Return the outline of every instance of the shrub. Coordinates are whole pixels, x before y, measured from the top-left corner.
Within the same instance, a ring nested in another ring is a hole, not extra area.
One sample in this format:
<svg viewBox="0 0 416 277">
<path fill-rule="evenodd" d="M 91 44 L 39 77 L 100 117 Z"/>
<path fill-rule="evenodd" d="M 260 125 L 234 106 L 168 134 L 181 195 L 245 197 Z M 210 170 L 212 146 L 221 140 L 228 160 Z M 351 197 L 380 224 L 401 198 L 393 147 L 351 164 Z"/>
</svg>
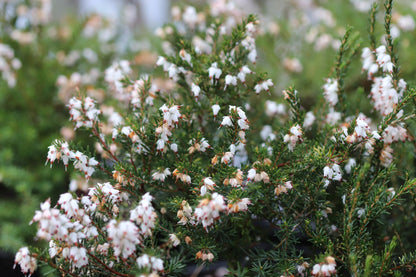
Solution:
<svg viewBox="0 0 416 277">
<path fill-rule="evenodd" d="M 235 26 L 230 18 L 199 13 L 192 6 L 176 10 L 177 21 L 159 30 L 166 53 L 156 61 L 169 78 L 145 75 L 136 79 L 130 62 L 124 60 L 112 64 L 105 73 L 110 98 L 101 105 L 83 91 L 69 100 L 69 114 L 75 128 L 89 132 L 96 145 L 95 150 L 61 139 L 55 140 L 49 148 L 47 160 L 50 165 L 60 162 L 80 173 L 92 185 L 89 189 L 61 194 L 55 206 L 50 199 L 42 203 L 31 223 L 38 225 L 37 238 L 49 241 L 49 247 L 42 249 L 23 247 L 17 252 L 15 261 L 26 275 L 32 273 L 38 263 L 47 264 L 66 275 L 117 276 L 180 276 L 187 264 L 208 265 L 218 260 L 226 261 L 230 276 L 262 276 L 399 275 L 414 269 L 415 253 L 412 245 L 405 249 L 399 229 L 391 228 L 395 206 L 412 207 L 404 201 L 415 190 L 416 182 L 412 172 L 401 166 L 397 159 L 405 149 L 415 150 L 410 143 L 412 134 L 406 124 L 414 117 L 415 91 L 401 78 L 395 41 L 391 37 L 392 0 L 385 3 L 385 44 L 378 45 L 374 38 L 376 6 L 371 11 L 370 45 L 362 49 L 362 73 L 369 84 L 370 102 L 375 110 L 366 116 L 347 98 L 346 83 L 349 67 L 359 48 L 359 36 L 348 28 L 341 42 L 333 71 L 323 87 L 323 98 L 311 109 L 305 110 L 301 104 L 301 94 L 293 86 L 283 91 L 284 105 L 279 105 L 271 99 L 269 91 L 274 84 L 267 74 L 253 69 L 257 54 L 255 39 L 258 21 L 252 14 Z M 364 93 L 359 100 L 365 101 Z"/>
<path fill-rule="evenodd" d="M 0 122 L 2 129 L 0 136 L 0 187 L 2 191 L 1 199 L 0 228 L 0 248 L 15 252 L 24 243 L 33 242 L 34 228 L 28 228 L 27 224 L 39 202 L 51 196 L 56 201 L 60 194 L 68 189 L 69 175 L 62 170 L 50 171 L 45 165 L 44 154 L 51 141 L 61 133 L 71 135 L 72 129 L 67 129 L 68 122 L 64 99 L 72 96 L 75 87 L 83 88 L 93 83 L 96 89 L 96 96 L 101 81 L 98 77 L 115 53 L 113 49 L 114 38 L 107 41 L 100 40 L 99 35 L 106 27 L 105 20 L 95 16 L 76 21 L 70 18 L 57 24 L 51 21 L 51 1 L 1 1 L 0 6 Z M 77 141 L 83 141 L 82 136 L 78 136 Z"/>
</svg>

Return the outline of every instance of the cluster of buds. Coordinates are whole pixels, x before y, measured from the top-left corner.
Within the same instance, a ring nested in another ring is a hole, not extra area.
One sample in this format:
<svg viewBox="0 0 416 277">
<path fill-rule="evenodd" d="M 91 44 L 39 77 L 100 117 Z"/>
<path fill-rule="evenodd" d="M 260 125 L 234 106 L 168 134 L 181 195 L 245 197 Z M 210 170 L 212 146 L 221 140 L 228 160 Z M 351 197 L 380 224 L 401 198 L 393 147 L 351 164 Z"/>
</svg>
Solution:
<svg viewBox="0 0 416 277">
<path fill-rule="evenodd" d="M 62 254 L 63 258 L 71 260 L 72 263 L 75 267 L 80 268 L 87 265 L 89 263 L 87 254 L 87 250 L 83 247 L 72 246 L 71 248 L 67 248 L 67 247 L 62 250 Z"/>
<path fill-rule="evenodd" d="M 95 108 L 95 102 L 92 98 L 88 97 L 82 100 L 74 97 L 69 100 L 69 104 L 68 104 L 70 116 L 70 120 L 76 123 L 74 128 L 77 129 L 81 127 L 92 128 L 95 123 L 99 122 L 98 116 L 102 113 L 100 110 Z"/>
<path fill-rule="evenodd" d="M 240 107 L 232 106 L 230 104 L 229 109 L 230 116 L 224 116 L 222 121 L 219 127 L 235 127 L 238 132 L 239 144 L 235 145 L 236 144 L 230 144 L 230 151 L 223 153 L 221 160 L 222 163 L 229 164 L 234 157 L 237 151 L 244 150 L 244 145 L 246 141 L 245 138 L 245 132 L 249 127 L 249 122 L 245 113 Z M 217 163 L 218 156 L 215 156 L 212 160 L 212 165 Z"/>
<path fill-rule="evenodd" d="M 333 180 L 336 181 L 341 181 L 342 179 L 342 174 L 341 169 L 339 165 L 334 163 L 332 166 L 325 166 L 323 170 L 324 174 L 325 182 L 325 187 L 326 187 L 331 183 L 329 182 Z"/>
<path fill-rule="evenodd" d="M 20 69 L 21 65 L 21 64 L 20 60 L 14 57 L 14 50 L 8 45 L 0 43 L 0 71 L 2 78 L 6 80 L 9 87 L 15 87 L 16 83 L 16 70 Z"/>
<path fill-rule="evenodd" d="M 270 87 L 274 85 L 271 79 L 268 79 L 263 81 L 255 85 L 254 89 L 256 93 L 257 94 L 258 94 L 263 90 L 269 93 Z"/>
<path fill-rule="evenodd" d="M 153 101 L 156 97 L 156 93 L 158 89 L 156 85 L 152 83 L 147 91 L 145 88 L 148 81 L 149 83 L 149 80 L 146 76 L 141 79 L 135 81 L 132 86 L 130 103 L 135 111 L 136 109 L 141 108 L 143 104 L 145 104 L 149 106 L 153 106 Z"/>
<path fill-rule="evenodd" d="M 203 182 L 203 184 L 200 189 L 201 195 L 202 196 L 203 196 L 209 191 L 213 191 L 216 185 L 214 181 L 212 181 L 211 177 L 207 177 L 202 180 Z"/>
<path fill-rule="evenodd" d="M 160 276 L 156 274 L 158 273 L 156 272 L 163 272 L 164 268 L 163 264 L 163 260 L 159 258 L 145 254 L 136 259 L 137 264 L 139 268 L 144 268 L 151 269 L 153 275 L 149 275 L 152 276 Z"/>
<path fill-rule="evenodd" d="M 264 171 L 260 171 L 259 174 L 255 168 L 253 168 L 249 170 L 247 176 L 247 180 L 248 182 L 252 181 L 257 182 L 263 181 L 265 183 L 269 183 L 270 181 L 269 175 Z"/>
<path fill-rule="evenodd" d="M 136 246 L 141 243 L 139 231 L 138 227 L 134 223 L 130 221 L 125 221 L 117 222 L 116 220 L 112 219 L 107 225 L 106 227 L 108 238 L 111 242 L 111 246 L 113 247 L 114 251 L 114 256 L 118 257 L 121 255 L 124 260 L 125 260 L 136 252 Z"/>
<path fill-rule="evenodd" d="M 386 167 L 390 166 L 393 160 L 393 147 L 392 149 L 389 145 L 385 145 L 380 154 L 380 161 L 383 166 Z"/>
<path fill-rule="evenodd" d="M 228 213 L 236 213 L 249 210 L 248 209 L 248 205 L 252 204 L 250 203 L 252 202 L 248 199 L 250 198 L 242 198 L 244 199 L 229 200 L 228 203 Z"/>
<path fill-rule="evenodd" d="M 219 79 L 222 74 L 222 70 L 219 68 L 218 67 L 218 63 L 216 62 L 214 62 L 208 70 L 208 75 L 210 80 L 213 85 L 214 80 L 219 80 Z"/>
<path fill-rule="evenodd" d="M 255 38 L 254 37 L 257 31 L 256 28 L 256 24 L 257 26 L 258 22 L 248 22 L 246 26 L 245 27 L 246 31 L 246 35 L 245 39 L 241 43 L 244 48 L 249 51 L 248 55 L 248 59 L 253 63 L 255 63 L 257 58 L 257 53 L 256 49 Z"/>
<path fill-rule="evenodd" d="M 370 132 L 370 128 L 368 124 L 369 121 L 370 120 L 363 116 L 359 116 L 356 120 L 356 125 L 352 134 L 348 135 L 347 130 L 348 132 L 347 127 L 343 128 L 345 136 L 345 141 L 348 143 L 352 143 L 361 142 L 368 139 L 369 138 L 368 136 Z"/>
<path fill-rule="evenodd" d="M 237 74 L 238 75 L 234 75 L 228 74 L 225 76 L 225 81 L 224 90 L 226 90 L 229 85 L 236 86 L 239 79 L 243 85 L 246 81 L 246 75 L 249 74 L 253 73 L 246 64 L 245 66 L 242 66 Z"/>
<path fill-rule="evenodd" d="M 191 182 L 191 177 L 188 175 L 184 173 L 178 171 L 180 170 L 176 169 L 173 172 L 173 176 L 176 177 L 176 180 L 180 179 L 183 183 L 190 184 Z"/>
<path fill-rule="evenodd" d="M 137 207 L 130 211 L 130 220 L 135 222 L 140 228 L 138 232 L 144 236 L 144 237 L 151 236 L 152 230 L 155 226 L 157 215 L 151 203 L 153 198 L 148 191 L 147 193 L 142 196 L 142 198 Z"/>
<path fill-rule="evenodd" d="M 390 55 L 387 53 L 386 46 L 382 45 L 372 52 L 369 48 L 364 48 L 362 53 L 363 69 L 368 72 L 368 78 L 373 81 L 370 96 L 375 109 L 380 112 L 381 115 L 384 116 L 392 112 L 397 105 L 406 87 L 406 82 L 402 79 L 400 79 L 396 86 L 393 81 L 392 75 L 394 64 L 392 63 Z M 379 71 L 380 68 L 385 75 L 381 77 L 374 77 L 373 75 Z"/>
<path fill-rule="evenodd" d="M 226 211 L 227 207 L 225 201 L 224 196 L 223 196 L 215 192 L 208 197 L 210 198 L 205 198 L 201 200 L 199 204 L 195 210 L 194 215 L 198 223 L 202 223 L 205 230 L 208 231 L 208 227 L 212 226 L 215 220 L 219 219 L 220 215 L 220 212 Z"/>
<path fill-rule="evenodd" d="M 324 263 L 315 264 L 313 267 L 312 271 L 312 275 L 314 276 L 321 277 L 326 277 L 336 274 L 336 264 L 335 259 L 331 256 L 327 256 Z"/>
<path fill-rule="evenodd" d="M 225 178 L 223 182 L 224 186 L 231 185 L 231 187 L 241 187 L 243 184 L 243 171 L 242 171 L 239 169 L 238 168 L 235 174 L 235 177 L 231 178 Z"/>
<path fill-rule="evenodd" d="M 37 267 L 36 259 L 32 256 L 30 254 L 28 247 L 23 247 L 19 249 L 19 250 L 16 254 L 13 268 L 15 268 L 18 263 L 20 267 L 22 272 L 22 273 L 31 275 L 32 274 L 33 274 Z"/>
<path fill-rule="evenodd" d="M 288 149 L 292 152 L 294 148 L 298 142 L 302 142 L 303 141 L 302 137 L 303 133 L 301 127 L 297 124 L 296 126 L 292 126 L 289 131 L 289 134 L 286 134 L 283 139 L 284 139 L 284 142 L 288 144 Z"/>
<path fill-rule="evenodd" d="M 90 158 L 81 152 L 79 151 L 74 152 L 73 150 L 69 149 L 69 143 L 56 140 L 54 144 L 48 147 L 49 149 L 47 156 L 47 160 L 46 163 L 50 162 L 51 167 L 55 160 L 62 160 L 67 169 L 69 159 L 74 162 L 74 168 L 84 173 L 86 179 L 88 180 L 94 172 L 96 166 L 100 163 L 94 159 L 96 158 Z"/>
<path fill-rule="evenodd" d="M 368 78 L 371 79 L 381 68 L 383 72 L 392 73 L 393 71 L 394 65 L 391 60 L 391 56 L 387 52 L 386 45 L 382 45 L 373 51 L 370 48 L 366 47 L 363 49 L 361 58 L 363 63 L 362 70 L 368 72 Z"/>
<path fill-rule="evenodd" d="M 58 240 L 65 241 L 68 236 L 69 231 L 67 230 L 74 226 L 73 225 L 68 217 L 60 213 L 59 209 L 51 208 L 50 205 L 50 198 L 40 205 L 41 210 L 36 211 L 34 216 L 30 224 L 38 221 L 39 227 L 36 236 L 41 239 L 50 240 L 52 237 Z"/>
<path fill-rule="evenodd" d="M 392 76 L 388 75 L 384 77 L 376 77 L 374 78 L 370 94 L 370 97 L 375 110 L 377 110 L 383 117 L 393 112 L 398 103 L 402 96 L 403 92 L 406 88 L 406 82 L 401 79 L 398 84 L 398 92 L 394 86 Z"/>
<path fill-rule="evenodd" d="M 245 65 L 241 67 L 238 74 L 237 73 L 237 77 L 244 85 L 246 81 L 246 76 L 247 74 L 251 74 L 255 72 L 251 71 L 247 65 Z"/>
<path fill-rule="evenodd" d="M 105 74 L 105 81 L 114 87 L 117 92 L 122 93 L 123 91 L 123 85 L 122 80 L 126 78 L 124 77 L 132 72 L 132 71 L 130 67 L 129 61 L 125 60 L 121 60 L 123 61 L 113 63 L 110 67 L 106 69 Z"/>
<path fill-rule="evenodd" d="M 196 259 L 199 259 L 203 261 L 207 261 L 212 262 L 214 258 L 214 255 L 208 250 L 204 250 L 206 251 L 198 251 L 196 254 Z"/>
<path fill-rule="evenodd" d="M 398 124 L 396 125 L 391 125 L 387 126 L 382 135 L 382 137 L 383 141 L 387 144 L 391 144 L 391 143 L 400 141 L 404 142 L 405 140 L 409 138 L 407 131 L 405 128 Z"/>
<path fill-rule="evenodd" d="M 275 193 L 277 196 L 281 194 L 282 193 L 287 193 L 287 191 L 293 188 L 292 182 L 290 181 L 285 182 L 283 185 L 281 185 L 279 183 L 275 189 Z"/>
<path fill-rule="evenodd" d="M 375 50 L 376 56 L 376 63 L 378 64 L 379 68 L 381 68 L 383 72 L 387 72 L 391 74 L 393 71 L 394 64 L 393 64 L 391 60 L 391 56 L 387 53 L 387 50 L 385 45 L 381 45 Z"/>
<path fill-rule="evenodd" d="M 89 189 L 88 197 L 82 197 L 81 201 L 85 208 L 87 210 L 92 213 L 97 217 L 101 218 L 105 221 L 108 221 L 108 215 L 109 215 L 116 216 L 119 214 L 119 203 L 123 201 L 128 201 L 129 198 L 127 192 L 122 192 L 115 188 L 108 182 L 106 183 L 98 183 L 93 187 Z"/>
<path fill-rule="evenodd" d="M 175 65 L 175 64 L 168 62 L 166 58 L 161 56 L 160 56 L 157 61 L 156 64 L 158 66 L 162 66 L 164 71 L 168 73 L 169 78 L 176 82 L 177 81 L 179 80 L 179 74 L 181 73 L 185 74 L 187 72 L 184 67 Z"/>
<path fill-rule="evenodd" d="M 326 82 L 323 87 L 324 91 L 324 94 L 323 92 L 326 102 L 332 107 L 334 107 L 338 102 L 338 80 L 329 78 L 325 80 L 327 81 Z"/>
<path fill-rule="evenodd" d="M 190 155 L 196 151 L 199 152 L 204 152 L 211 147 L 207 140 L 204 138 L 200 139 L 191 139 L 189 142 L 190 146 L 191 145 L 188 150 Z"/>
<path fill-rule="evenodd" d="M 156 134 L 159 138 L 157 141 L 157 150 L 163 153 L 167 150 L 167 144 L 170 143 L 169 138 L 172 134 L 171 130 L 173 130 L 181 117 L 181 113 L 179 111 L 180 106 L 176 105 L 169 107 L 165 104 L 159 109 L 163 114 L 163 124 L 156 128 Z M 175 152 L 177 152 L 177 145 L 172 143 L 170 148 Z"/>
<path fill-rule="evenodd" d="M 230 151 L 224 152 L 221 158 L 221 163 L 228 164 L 226 165 L 230 164 L 230 162 L 234 157 L 235 151 L 235 147 L 229 147 L 231 148 Z M 212 159 L 212 163 L 215 164 L 217 163 L 217 160 L 218 156 L 216 156 Z"/>
<path fill-rule="evenodd" d="M 166 168 L 162 171 L 157 171 L 153 173 L 152 178 L 154 180 L 158 180 L 162 182 L 164 182 L 165 178 L 171 175 L 171 170 L 170 172 L 169 168 Z"/>
<path fill-rule="evenodd" d="M 181 220 L 177 224 L 186 225 L 189 221 L 192 225 L 194 222 L 194 221 L 192 217 L 192 208 L 186 200 L 183 200 L 181 204 L 180 208 L 177 213 L 177 217 Z"/>
<path fill-rule="evenodd" d="M 88 195 L 93 204 L 101 205 L 105 203 L 117 204 L 124 200 L 128 200 L 128 195 L 125 193 L 120 192 L 119 190 L 115 188 L 108 182 L 104 183 L 97 183 L 95 187 L 89 189 L 89 191 Z"/>
</svg>

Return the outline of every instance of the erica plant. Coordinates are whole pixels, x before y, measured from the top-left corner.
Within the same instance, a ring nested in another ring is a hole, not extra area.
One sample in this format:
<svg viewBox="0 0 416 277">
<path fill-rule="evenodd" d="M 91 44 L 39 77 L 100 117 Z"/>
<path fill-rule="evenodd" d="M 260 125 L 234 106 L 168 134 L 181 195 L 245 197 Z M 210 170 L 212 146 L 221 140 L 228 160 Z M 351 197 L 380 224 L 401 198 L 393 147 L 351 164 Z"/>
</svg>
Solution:
<svg viewBox="0 0 416 277">
<path fill-rule="evenodd" d="M 218 261 L 227 261 L 228 276 L 397 276 L 415 267 L 416 252 L 404 253 L 397 247 L 400 242 L 400 230 L 389 229 L 393 208 L 407 200 L 406 195 L 414 192 L 416 183 L 403 168 L 395 165 L 403 145 L 411 145 L 413 134 L 405 123 L 413 119 L 416 92 L 402 80 L 394 40 L 390 37 L 391 1 L 385 3 L 385 44 L 378 45 L 373 41 L 370 46 L 362 48 L 362 76 L 366 81 L 368 94 L 360 97 L 373 105 L 373 112 L 366 114 L 349 101 L 346 87 L 351 62 L 358 56 L 361 41 L 351 28 L 346 30 L 332 72 L 323 85 L 321 100 L 310 110 L 304 110 L 302 103 L 302 92 L 290 87 L 277 96 L 272 93 L 274 82 L 254 65 L 257 57 L 256 38 L 259 21 L 251 15 L 242 20 L 225 7 L 220 9 L 216 6 L 199 13 L 194 7 L 174 8 L 175 20 L 158 31 L 165 53 L 158 58 L 154 75 L 138 75 L 131 61 L 114 62 L 105 72 L 104 78 L 108 84 L 106 100 L 98 102 L 81 90 L 68 103 L 70 118 L 75 128 L 88 131 L 97 145 L 94 151 L 60 139 L 53 142 L 47 155 L 47 164 L 61 163 L 85 177 L 90 188 L 62 194 L 56 204 L 47 199 L 35 214 L 31 223 L 38 225 L 37 237 L 50 243 L 47 249 L 20 248 L 15 261 L 26 275 L 33 273 L 38 264 L 47 264 L 63 274 L 73 276 L 181 276 L 189 264 L 207 266 Z M 377 6 L 371 13 L 372 31 L 376 25 Z"/>
</svg>

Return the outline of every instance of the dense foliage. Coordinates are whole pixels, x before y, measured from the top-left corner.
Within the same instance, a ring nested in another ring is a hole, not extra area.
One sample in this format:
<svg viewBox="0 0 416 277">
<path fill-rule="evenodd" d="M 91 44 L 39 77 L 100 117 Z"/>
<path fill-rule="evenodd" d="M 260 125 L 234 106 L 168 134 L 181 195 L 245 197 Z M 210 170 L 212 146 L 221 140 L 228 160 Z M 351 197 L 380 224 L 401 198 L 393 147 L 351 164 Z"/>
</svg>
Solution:
<svg viewBox="0 0 416 277">
<path fill-rule="evenodd" d="M 120 60 L 113 63 L 85 86 L 66 86 L 69 116 L 75 130 L 85 137 L 83 143 L 63 137 L 53 141 L 47 154 L 47 162 L 52 167 L 61 163 L 72 177 L 69 192 L 61 194 L 57 200 L 46 199 L 30 223 L 38 227 L 36 237 L 48 242 L 48 247 L 23 247 L 17 252 L 15 262 L 25 274 L 32 274 L 39 264 L 47 265 L 66 275 L 111 276 L 181 276 L 188 265 L 195 264 L 205 267 L 218 261 L 226 261 L 229 276 L 401 276 L 416 268 L 415 244 L 406 226 L 413 225 L 415 181 L 413 165 L 415 151 L 413 141 L 416 90 L 404 78 L 399 61 L 398 41 L 394 32 L 392 1 L 369 7 L 369 41 L 349 26 L 340 40 L 325 38 L 338 49 L 333 58 L 333 67 L 323 82 L 318 101 L 305 101 L 294 85 L 277 94 L 273 93 L 276 82 L 272 68 L 262 72 L 269 65 L 255 65 L 262 53 L 255 39 L 263 30 L 256 15 L 243 16 L 227 1 L 215 1 L 201 12 L 190 6 L 172 8 L 173 22 L 157 30 L 164 53 L 155 62 L 158 67 L 152 75 L 142 74 L 136 60 Z M 302 74 L 300 60 L 288 57 L 283 63 L 289 74 Z M 69 81 L 65 76 L 58 79 L 61 90 Z M 274 34 L 269 30 L 260 42 L 267 42 Z M 325 46 L 322 41 L 315 44 L 316 51 Z M 379 43 L 379 28 L 384 32 Z M 408 22 L 399 26 L 410 28 Z M 96 94 L 100 86 L 106 89 Z"/>
</svg>

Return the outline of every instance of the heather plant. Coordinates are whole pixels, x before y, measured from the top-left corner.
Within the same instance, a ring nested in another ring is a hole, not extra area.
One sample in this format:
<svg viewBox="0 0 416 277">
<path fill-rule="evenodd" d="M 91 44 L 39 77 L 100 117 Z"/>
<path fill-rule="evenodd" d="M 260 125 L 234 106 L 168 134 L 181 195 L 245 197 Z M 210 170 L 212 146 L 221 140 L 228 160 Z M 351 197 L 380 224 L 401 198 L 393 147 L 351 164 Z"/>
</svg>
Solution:
<svg viewBox="0 0 416 277">
<path fill-rule="evenodd" d="M 322 85 L 322 95 L 313 107 L 306 109 L 301 104 L 302 93 L 292 86 L 284 90 L 277 100 L 272 93 L 275 81 L 255 67 L 258 53 L 256 42 L 259 21 L 253 14 L 241 20 L 224 1 L 200 13 L 192 6 L 174 7 L 174 22 L 158 30 L 164 52 L 156 61 L 157 68 L 153 75 L 138 74 L 130 60 L 115 61 L 102 75 L 108 86 L 105 100 L 98 102 L 82 88 L 68 102 L 69 116 L 75 130 L 89 133 L 96 148 L 89 148 L 65 139 L 55 139 L 48 149 L 47 162 L 52 168 L 58 163 L 86 180 L 89 188 L 83 188 L 74 180 L 76 191 L 61 194 L 56 203 L 49 199 L 42 203 L 30 223 L 38 227 L 36 237 L 49 243 L 47 248 L 23 247 L 16 254 L 15 262 L 25 274 L 33 273 L 38 264 L 48 265 L 66 276 L 181 276 L 186 266 L 192 263 L 204 267 L 221 260 L 227 262 L 228 276 L 400 276 L 415 269 L 414 245 L 404 246 L 401 227 L 391 223 L 396 220 L 395 207 L 411 207 L 416 182 L 413 171 L 402 165 L 400 159 L 406 151 L 414 151 L 412 140 L 414 130 L 407 125 L 414 117 L 416 92 L 401 77 L 396 43 L 391 34 L 392 1 L 386 1 L 384 8 L 384 45 L 375 39 L 377 6 L 373 5 L 370 14 L 370 42 L 362 39 L 349 27 L 340 42 L 333 68 Z M 359 70 L 366 83 L 359 100 L 368 102 L 374 111 L 365 113 L 348 96 L 347 84 L 351 62 L 361 56 L 362 65 Z"/>
<path fill-rule="evenodd" d="M 354 26 L 354 32 L 358 32 L 361 38 L 367 38 L 369 26 L 368 17 L 372 1 L 360 0 L 340 1 L 309 1 L 299 0 L 289 1 L 283 0 L 279 1 L 266 1 L 261 3 L 268 3 L 262 9 L 267 15 L 261 16 L 263 35 L 258 37 L 257 44 L 262 50 L 259 54 L 259 65 L 265 71 L 269 72 L 270 76 L 276 83 L 276 89 L 280 91 L 291 85 L 296 84 L 297 89 L 302 91 L 302 103 L 305 108 L 310 109 L 317 101 L 316 93 L 321 89 L 323 77 L 327 77 L 333 65 L 332 58 L 336 55 L 347 26 Z M 416 6 L 413 1 L 396 1 L 392 13 L 391 30 L 392 38 L 398 41 L 396 50 L 401 52 L 400 58 L 404 60 L 413 59 L 414 52 L 410 49 L 415 42 L 414 35 L 415 22 L 414 18 Z M 347 89 L 349 93 L 347 97 L 355 97 L 355 93 L 367 85 L 360 72 L 361 65 L 357 60 L 353 60 L 348 78 Z M 414 71 L 412 64 L 402 63 L 402 79 L 413 79 Z M 384 28 L 375 28 L 375 40 L 380 44 L 384 38 Z M 358 108 L 368 114 L 371 110 L 371 106 L 366 101 Z M 382 11 L 378 10 L 376 14 L 377 21 L 382 22 L 384 16 Z"/>
<path fill-rule="evenodd" d="M 69 18 L 60 22 L 51 22 L 52 1 L 0 1 L 0 145 L 0 188 L 2 192 L 0 196 L 0 249 L 15 252 L 21 244 L 33 242 L 34 228 L 30 229 L 27 225 L 39 203 L 48 197 L 55 199 L 68 188 L 69 175 L 62 170 L 50 171 L 45 165 L 43 155 L 51 141 L 61 133 L 67 137 L 73 137 L 72 129 L 67 128 L 68 122 L 65 104 L 75 87 L 84 88 L 93 83 L 96 89 L 88 92 L 98 97 L 100 93 L 100 75 L 115 54 L 114 38 L 107 35 L 104 41 L 102 33 L 109 33 L 108 25 L 105 20 L 97 16 L 93 16 L 79 20 Z"/>
</svg>

